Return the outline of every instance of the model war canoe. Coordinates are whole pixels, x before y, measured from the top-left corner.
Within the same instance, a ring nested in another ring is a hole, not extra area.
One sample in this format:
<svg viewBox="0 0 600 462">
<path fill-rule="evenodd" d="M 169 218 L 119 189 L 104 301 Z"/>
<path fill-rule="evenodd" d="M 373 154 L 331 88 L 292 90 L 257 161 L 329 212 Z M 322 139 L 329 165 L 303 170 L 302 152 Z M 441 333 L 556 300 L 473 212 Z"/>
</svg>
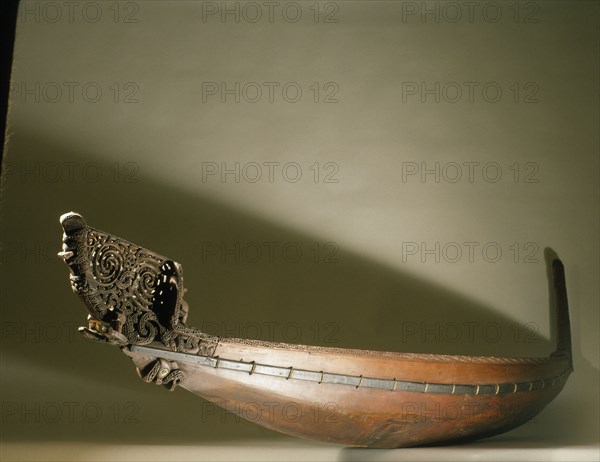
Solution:
<svg viewBox="0 0 600 462">
<path fill-rule="evenodd" d="M 311 346 L 212 336 L 185 325 L 189 307 L 183 299 L 184 290 L 181 266 L 174 261 L 127 241 L 88 226 L 81 215 L 71 212 L 61 216 L 60 221 L 64 231 L 61 257 L 69 267 L 71 287 L 89 309 L 88 326 L 79 329 L 86 338 L 116 345 L 133 360 L 139 374 L 145 381 L 165 386 L 169 391 L 179 386 L 253 422 L 290 435 L 349 446 L 391 448 L 465 441 L 504 433 L 530 420 L 559 394 L 572 370 L 570 327 L 563 266 L 559 259 L 553 260 L 554 294 L 557 306 L 557 350 L 548 357 L 524 358 L 414 354 Z"/>
</svg>

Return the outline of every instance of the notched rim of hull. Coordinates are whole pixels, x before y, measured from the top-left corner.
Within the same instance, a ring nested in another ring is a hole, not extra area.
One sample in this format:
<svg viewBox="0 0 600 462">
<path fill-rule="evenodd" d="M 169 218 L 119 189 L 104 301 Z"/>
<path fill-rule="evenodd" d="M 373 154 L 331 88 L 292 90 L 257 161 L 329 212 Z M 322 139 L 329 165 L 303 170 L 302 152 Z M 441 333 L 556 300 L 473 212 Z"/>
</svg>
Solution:
<svg viewBox="0 0 600 462">
<path fill-rule="evenodd" d="M 296 369 L 292 366 L 286 367 L 258 363 L 254 361 L 235 360 L 226 358 L 194 355 L 155 348 L 133 345 L 125 348 L 126 352 L 191 364 L 246 373 L 250 375 L 257 374 L 288 380 L 292 379 L 319 383 L 344 385 L 356 388 L 368 388 L 393 391 L 404 391 L 420 393 L 459 395 L 499 395 L 534 391 L 563 385 L 572 371 L 567 370 L 555 376 L 530 381 L 499 383 L 483 383 L 479 384 L 422 382 L 418 382 L 396 379 L 350 375 L 321 371 L 301 369 Z M 550 358 L 530 358 L 540 360 L 544 362 L 555 362 Z"/>
</svg>

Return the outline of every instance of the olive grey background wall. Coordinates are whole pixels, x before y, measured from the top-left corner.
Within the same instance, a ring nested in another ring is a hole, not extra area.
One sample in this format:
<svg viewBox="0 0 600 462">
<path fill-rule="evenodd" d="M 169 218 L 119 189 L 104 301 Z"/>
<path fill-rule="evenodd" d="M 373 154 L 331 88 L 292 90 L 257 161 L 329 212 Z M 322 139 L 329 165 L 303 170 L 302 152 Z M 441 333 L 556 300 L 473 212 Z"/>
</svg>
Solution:
<svg viewBox="0 0 600 462">
<path fill-rule="evenodd" d="M 115 3 L 23 2 L 18 23 L 11 92 L 7 150 L 2 177 L 2 440 L 174 442 L 287 438 L 218 412 L 191 395 L 144 384 L 117 349 L 85 342 L 75 331 L 88 314 L 69 289 L 67 268 L 54 256 L 60 247 L 59 215 L 72 209 L 83 214 L 90 224 L 170 257 L 184 265 L 191 324 L 217 334 L 306 343 L 401 351 L 502 355 L 544 355 L 553 351 L 555 339 L 543 249 L 553 248 L 566 264 L 576 371 L 563 392 L 538 418 L 496 441 L 527 441 L 532 447 L 589 444 L 598 441 L 599 294 L 598 241 L 598 4 L 594 2 L 481 2 L 469 9 L 461 3 L 369 1 L 250 3 L 136 1 Z"/>
</svg>

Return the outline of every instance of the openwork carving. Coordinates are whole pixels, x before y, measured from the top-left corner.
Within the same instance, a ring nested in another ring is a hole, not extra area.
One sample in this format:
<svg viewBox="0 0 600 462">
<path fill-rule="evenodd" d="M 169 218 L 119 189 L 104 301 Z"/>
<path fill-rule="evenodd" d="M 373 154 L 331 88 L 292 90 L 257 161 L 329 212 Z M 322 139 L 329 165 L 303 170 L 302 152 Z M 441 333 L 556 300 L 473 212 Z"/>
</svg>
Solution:
<svg viewBox="0 0 600 462">
<path fill-rule="evenodd" d="M 85 336 L 92 339 L 124 345 L 146 345 L 156 341 L 161 342 L 171 350 L 212 356 L 219 339 L 186 326 L 188 309 L 183 297 L 184 292 L 181 266 L 175 262 L 125 240 L 87 226 L 82 217 L 74 212 L 61 216 L 61 222 L 64 230 L 63 251 L 59 254 L 69 266 L 71 271 L 70 281 L 73 291 L 81 297 L 90 312 L 88 327 L 80 329 Z"/>
</svg>

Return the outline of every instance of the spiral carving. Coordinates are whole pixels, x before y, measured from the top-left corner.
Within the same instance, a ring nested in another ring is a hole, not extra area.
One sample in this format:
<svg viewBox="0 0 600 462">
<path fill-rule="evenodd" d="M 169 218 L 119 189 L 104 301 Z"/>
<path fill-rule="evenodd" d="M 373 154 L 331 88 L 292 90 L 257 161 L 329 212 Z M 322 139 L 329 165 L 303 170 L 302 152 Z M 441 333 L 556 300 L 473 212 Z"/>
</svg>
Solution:
<svg viewBox="0 0 600 462">
<path fill-rule="evenodd" d="M 137 323 L 136 322 L 132 333 L 134 337 L 129 339 L 134 343 L 140 345 L 146 345 L 153 341 L 159 332 L 159 326 L 153 313 L 147 312 L 142 315 Z"/>
<path fill-rule="evenodd" d="M 137 280 L 136 295 L 145 306 L 150 306 L 154 295 L 155 289 L 159 274 L 156 268 L 148 264 L 144 264 L 137 270 Z"/>
<path fill-rule="evenodd" d="M 124 256 L 119 246 L 112 243 L 107 243 L 93 250 L 92 254 L 93 258 L 92 263 L 92 267 L 95 280 L 101 285 L 108 286 L 114 284 L 120 277 L 124 261 Z"/>
</svg>

